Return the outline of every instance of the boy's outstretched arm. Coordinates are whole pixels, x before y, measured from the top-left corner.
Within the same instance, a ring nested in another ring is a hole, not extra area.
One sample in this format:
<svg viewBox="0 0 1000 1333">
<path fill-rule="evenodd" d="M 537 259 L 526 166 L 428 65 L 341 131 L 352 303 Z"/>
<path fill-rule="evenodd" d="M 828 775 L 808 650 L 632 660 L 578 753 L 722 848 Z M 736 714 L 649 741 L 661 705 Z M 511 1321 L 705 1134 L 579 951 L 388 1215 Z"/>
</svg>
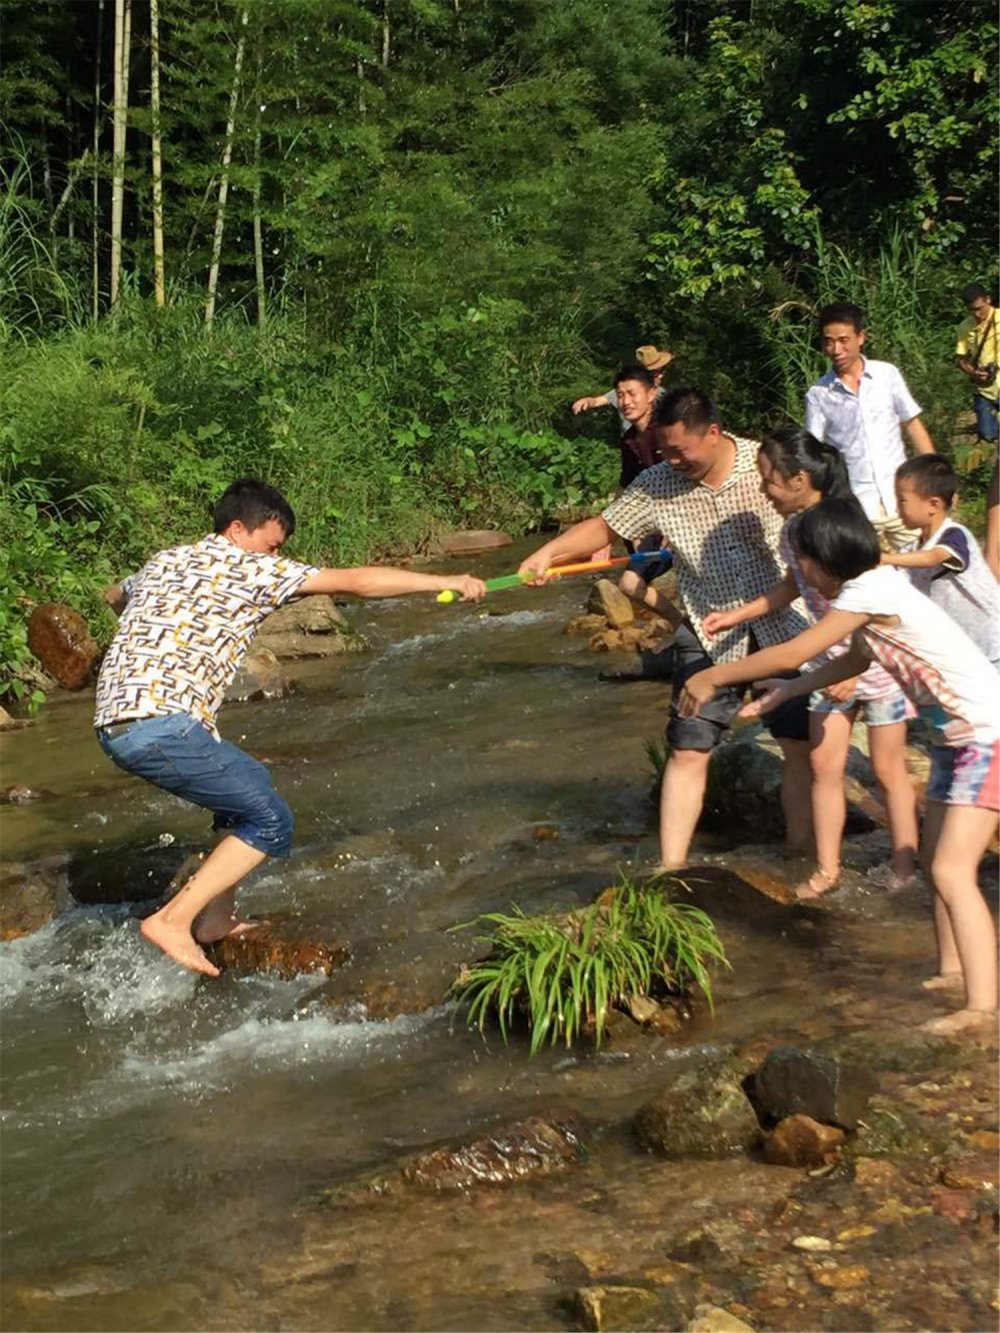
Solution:
<svg viewBox="0 0 1000 1333">
<path fill-rule="evenodd" d="M 926 550 L 898 553 L 883 553 L 881 557 L 881 563 L 902 568 L 930 568 L 956 561 L 955 552 L 944 546 L 937 546 Z"/>
<path fill-rule="evenodd" d="M 871 618 L 863 613 L 831 610 L 822 620 L 791 640 L 760 651 L 734 663 L 717 664 L 691 677 L 682 692 L 677 706 L 681 716 L 692 717 L 697 715 L 701 707 L 712 699 L 718 689 L 726 685 L 745 683 L 793 671 L 851 635 Z"/>
<path fill-rule="evenodd" d="M 340 569 L 326 568 L 304 581 L 296 591 L 300 595 L 347 593 L 368 598 L 391 597 L 415 593 L 436 593 L 451 589 L 458 592 L 462 601 L 479 601 L 485 596 L 486 589 L 483 581 L 468 574 L 442 575 L 416 572 L 393 567 L 371 566 Z"/>
</svg>

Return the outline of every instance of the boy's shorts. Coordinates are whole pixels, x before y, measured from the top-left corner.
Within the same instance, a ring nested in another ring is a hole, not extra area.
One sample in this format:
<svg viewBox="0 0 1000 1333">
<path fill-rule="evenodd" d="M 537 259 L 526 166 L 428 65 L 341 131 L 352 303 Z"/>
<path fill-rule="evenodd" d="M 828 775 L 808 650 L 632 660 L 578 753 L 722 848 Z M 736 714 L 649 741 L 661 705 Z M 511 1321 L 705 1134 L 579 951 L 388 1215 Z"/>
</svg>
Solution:
<svg viewBox="0 0 1000 1333">
<path fill-rule="evenodd" d="M 214 813 L 213 829 L 228 832 L 255 849 L 275 858 L 289 856 L 294 822 L 290 808 L 275 790 L 268 768 L 232 744 L 215 738 L 201 722 L 186 713 L 174 713 L 97 729 L 97 740 L 108 757 L 120 768 Z"/>
<path fill-rule="evenodd" d="M 809 694 L 808 711 L 819 714 L 849 713 L 857 709 L 859 718 L 869 727 L 884 726 L 906 721 L 916 716 L 916 710 L 902 691 L 897 691 L 875 699 L 859 700 L 855 697 L 846 701 L 837 701 L 830 698 L 820 689 Z"/>
<path fill-rule="evenodd" d="M 926 790 L 926 799 L 950 805 L 967 805 L 995 811 L 1000 810 L 1000 741 L 993 744 L 972 744 L 962 747 L 932 746 L 930 778 Z"/>
<path fill-rule="evenodd" d="M 702 647 L 689 623 L 685 622 L 676 632 L 670 651 L 674 654 L 671 712 L 666 731 L 666 739 L 670 748 L 711 752 L 719 742 L 746 698 L 746 686 L 735 686 L 722 688 L 695 718 L 682 718 L 677 712 L 675 702 L 688 678 L 714 665 Z M 807 701 L 804 696 L 787 702 L 761 718 L 771 734 L 777 740 L 809 740 Z M 784 678 L 795 679 L 798 672 L 786 673 Z"/>
</svg>

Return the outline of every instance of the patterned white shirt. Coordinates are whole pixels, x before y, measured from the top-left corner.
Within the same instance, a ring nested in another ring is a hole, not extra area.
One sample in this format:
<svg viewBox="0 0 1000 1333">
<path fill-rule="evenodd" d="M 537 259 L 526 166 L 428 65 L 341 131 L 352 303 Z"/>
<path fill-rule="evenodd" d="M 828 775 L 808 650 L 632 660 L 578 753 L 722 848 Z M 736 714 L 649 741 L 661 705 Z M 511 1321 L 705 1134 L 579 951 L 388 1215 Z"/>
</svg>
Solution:
<svg viewBox="0 0 1000 1333">
<path fill-rule="evenodd" d="M 921 409 L 909 390 L 898 368 L 891 363 L 863 358 L 863 368 L 857 393 L 849 389 L 831 368 L 806 394 L 806 428 L 819 440 L 834 446 L 844 457 L 852 490 L 870 519 L 878 518 L 881 504 L 889 517 L 896 514 L 894 479 L 896 470 L 906 459 L 900 425 L 920 415 Z"/>
<path fill-rule="evenodd" d="M 195 544 L 162 551 L 122 584 L 126 602 L 116 635 L 102 663 L 97 686 L 95 728 L 122 721 L 181 712 L 197 717 L 217 737 L 215 717 L 260 621 L 295 594 L 304 581 L 319 570 L 282 557 L 242 550 L 221 534 L 211 534 Z"/>
<path fill-rule="evenodd" d="M 718 489 L 688 478 L 665 462 L 645 470 L 603 513 L 603 518 L 620 537 L 635 542 L 654 533 L 662 534 L 673 553 L 679 593 L 687 616 L 705 652 L 715 662 L 740 661 L 751 649 L 751 632 L 759 647 L 771 646 L 798 635 L 807 623 L 794 607 L 783 609 L 709 638 L 701 627 L 709 611 L 735 608 L 761 595 L 784 577 L 785 569 L 777 551 L 783 522 L 761 491 L 756 461 L 759 443 L 735 436 L 736 455 L 731 473 Z"/>
</svg>

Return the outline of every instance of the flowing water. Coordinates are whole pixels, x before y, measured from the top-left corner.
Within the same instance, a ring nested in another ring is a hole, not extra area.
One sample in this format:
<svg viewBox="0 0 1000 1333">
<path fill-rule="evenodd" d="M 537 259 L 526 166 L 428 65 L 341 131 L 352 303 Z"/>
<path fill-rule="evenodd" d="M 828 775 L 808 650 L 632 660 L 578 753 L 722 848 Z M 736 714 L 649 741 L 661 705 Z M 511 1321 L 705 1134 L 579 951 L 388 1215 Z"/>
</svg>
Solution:
<svg viewBox="0 0 1000 1333">
<path fill-rule="evenodd" d="M 230 976 L 208 983 L 181 971 L 140 941 L 135 902 L 76 908 L 39 932 L 3 946 L 3 1222 L 7 1328 L 566 1328 L 558 1255 L 624 1228 L 649 1226 L 646 1166 L 615 1129 L 636 1105 L 708 1050 L 800 1030 L 815 1035 L 901 1020 L 930 945 L 923 909 L 861 906 L 834 927 L 822 913 L 785 911 L 760 898 L 757 912 L 719 883 L 719 921 L 735 970 L 719 980 L 716 1019 L 700 1008 L 682 1037 L 649 1039 L 632 1051 L 526 1053 L 523 1043 L 482 1042 L 447 1005 L 381 1022 L 331 1003 L 317 977 Z M 242 892 L 245 912 L 292 912 L 308 933 L 350 940 L 358 970 L 439 974 L 470 954 L 468 938 L 447 928 L 516 902 L 529 912 L 584 904 L 614 878 L 616 866 L 645 862 L 656 851 L 644 741 L 661 734 L 665 688 L 648 682 L 622 689 L 597 681 L 601 660 L 561 629 L 582 601 L 581 583 L 495 595 L 485 607 L 442 608 L 412 599 L 362 605 L 349 613 L 372 652 L 303 667 L 297 694 L 279 703 L 227 707 L 222 731 L 267 759 L 298 820 L 294 858 L 267 866 Z M 67 852 L 77 869 L 113 865 L 142 899 L 205 837 L 205 816 L 114 769 L 92 739 L 89 698 L 55 701 L 29 729 L 4 737 L 4 781 L 51 789 L 52 800 L 4 811 L 4 860 Z M 416 1149 L 521 1116 L 556 1099 L 573 1104 L 605 1143 L 593 1166 L 547 1187 L 521 1186 L 474 1200 L 418 1200 L 357 1216 L 324 1212 L 315 1202 L 322 1189 Z M 766 1197 L 780 1171 L 747 1162 L 679 1166 L 656 1182 L 656 1216 L 693 1217 L 704 1198 Z M 508 552 L 481 563 L 498 570 L 512 563 Z"/>
</svg>

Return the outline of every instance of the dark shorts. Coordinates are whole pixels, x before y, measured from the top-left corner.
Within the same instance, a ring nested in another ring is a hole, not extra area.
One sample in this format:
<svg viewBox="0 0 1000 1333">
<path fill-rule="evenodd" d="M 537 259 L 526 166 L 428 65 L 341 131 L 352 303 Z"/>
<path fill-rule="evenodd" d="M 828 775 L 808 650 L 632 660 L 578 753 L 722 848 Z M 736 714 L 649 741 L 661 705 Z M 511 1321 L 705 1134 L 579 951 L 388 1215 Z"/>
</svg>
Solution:
<svg viewBox="0 0 1000 1333">
<path fill-rule="evenodd" d="M 679 717 L 673 701 L 666 730 L 666 738 L 670 748 L 711 752 L 719 742 L 746 698 L 746 686 L 731 686 L 719 690 L 711 701 L 693 718 Z M 690 625 L 685 622 L 676 633 L 672 647 L 674 666 L 672 681 L 673 700 L 677 699 L 683 686 L 690 677 L 712 666 L 712 662 L 705 652 Z M 790 701 L 764 716 L 763 720 L 774 739 L 807 741 L 809 737 L 808 696 L 803 696 Z M 798 672 L 785 673 L 786 678 L 796 678 Z"/>
<path fill-rule="evenodd" d="M 660 558 L 655 560 L 643 560 L 627 567 L 632 570 L 648 585 L 658 578 L 666 574 L 673 568 L 674 558 L 671 550 L 661 546 L 662 539 L 659 534 L 653 534 L 636 543 L 626 541 L 625 546 L 630 554 L 648 554 L 655 551 L 660 553 Z"/>
<path fill-rule="evenodd" d="M 977 430 L 979 438 L 988 441 L 996 441 L 1000 432 L 1000 423 L 998 423 L 998 404 L 996 400 L 990 399 L 980 394 L 974 394 L 974 401 L 977 423 Z"/>
<path fill-rule="evenodd" d="M 290 808 L 274 788 L 271 775 L 264 765 L 229 742 L 217 739 L 201 722 L 183 712 L 97 729 L 97 740 L 108 757 L 120 768 L 214 813 L 214 829 L 230 833 L 257 850 L 274 857 L 288 857 L 294 823 Z"/>
</svg>

